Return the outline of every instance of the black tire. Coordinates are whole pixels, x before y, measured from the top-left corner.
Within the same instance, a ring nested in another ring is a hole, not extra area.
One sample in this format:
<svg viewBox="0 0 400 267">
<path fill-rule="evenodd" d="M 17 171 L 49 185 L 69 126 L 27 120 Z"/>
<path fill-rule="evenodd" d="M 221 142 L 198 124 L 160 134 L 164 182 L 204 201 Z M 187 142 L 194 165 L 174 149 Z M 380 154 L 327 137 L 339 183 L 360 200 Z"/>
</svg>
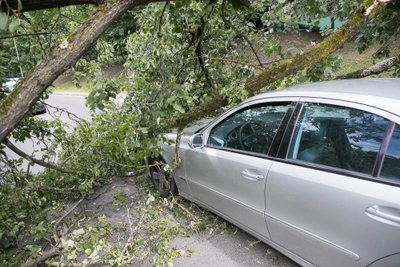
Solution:
<svg viewBox="0 0 400 267">
<path fill-rule="evenodd" d="M 152 182 L 157 191 L 159 192 L 161 197 L 167 197 L 171 195 L 176 195 L 178 194 L 178 190 L 175 182 L 173 176 L 164 170 L 165 161 L 162 159 L 158 158 L 156 159 L 150 159 L 148 163 L 150 164 L 148 165 L 154 165 L 149 168 Z"/>
</svg>

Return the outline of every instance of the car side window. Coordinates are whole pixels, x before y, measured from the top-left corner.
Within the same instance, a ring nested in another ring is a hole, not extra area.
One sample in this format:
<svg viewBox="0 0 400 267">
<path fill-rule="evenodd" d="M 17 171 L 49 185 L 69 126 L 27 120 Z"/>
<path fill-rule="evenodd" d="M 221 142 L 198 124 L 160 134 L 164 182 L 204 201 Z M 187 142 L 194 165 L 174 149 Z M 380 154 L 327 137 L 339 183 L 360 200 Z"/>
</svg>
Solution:
<svg viewBox="0 0 400 267">
<path fill-rule="evenodd" d="M 400 126 L 398 125 L 397 125 L 394 131 L 390 141 L 389 146 L 386 153 L 381 171 L 380 176 L 386 178 L 390 179 L 394 179 L 400 181 Z"/>
<path fill-rule="evenodd" d="M 289 107 L 290 103 L 283 103 L 285 104 L 264 105 L 260 105 L 247 108 L 236 113 L 226 119 L 213 128 L 208 139 L 208 145 L 215 147 L 222 147 L 258 153 L 267 154 L 272 142 L 281 122 L 285 115 Z"/>
<path fill-rule="evenodd" d="M 385 134 L 389 121 L 377 115 L 363 111 L 346 107 L 322 104 L 306 103 L 303 108 L 296 126 L 294 135 L 291 144 L 288 156 L 289 159 L 314 163 L 359 172 L 366 174 L 372 174 L 376 158 Z"/>
</svg>

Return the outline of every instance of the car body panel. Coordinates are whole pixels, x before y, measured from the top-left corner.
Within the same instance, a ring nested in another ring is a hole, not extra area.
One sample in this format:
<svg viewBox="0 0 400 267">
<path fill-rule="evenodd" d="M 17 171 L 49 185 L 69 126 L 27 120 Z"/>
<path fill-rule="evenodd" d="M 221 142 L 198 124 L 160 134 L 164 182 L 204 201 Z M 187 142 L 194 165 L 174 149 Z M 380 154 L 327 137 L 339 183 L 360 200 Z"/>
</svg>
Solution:
<svg viewBox="0 0 400 267">
<path fill-rule="evenodd" d="M 322 266 L 364 266 L 381 256 L 398 252 L 400 243 L 400 223 L 396 226 L 380 222 L 369 217 L 366 212 L 367 208 L 374 205 L 394 207 L 400 211 L 400 196 L 398 187 L 327 172 L 284 162 L 275 162 L 271 168 L 267 184 L 267 198 L 266 217 L 272 240 L 285 247 L 294 253 L 301 255 L 309 261 Z M 318 253 L 313 252 L 318 249 Z"/>
<path fill-rule="evenodd" d="M 188 150 L 185 154 L 185 159 L 186 177 L 193 198 L 200 201 L 208 206 L 212 206 L 221 213 L 235 221 L 247 226 L 261 235 L 269 237 L 264 217 L 265 205 L 265 183 L 268 171 L 272 163 L 271 160 L 240 154 L 236 154 L 232 155 L 232 152 L 205 147 L 194 150 Z M 251 174 L 258 175 L 259 179 L 252 179 Z"/>
<path fill-rule="evenodd" d="M 233 149 L 217 148 L 207 145 L 211 129 L 239 110 L 262 103 L 290 102 L 297 103 L 309 102 L 343 106 L 374 113 L 400 125 L 400 79 L 362 79 L 319 83 L 297 86 L 286 90 L 263 94 L 250 98 L 211 121 L 202 122 L 184 130 L 180 144 L 181 165 L 175 169 L 174 177 L 180 194 L 223 217 L 274 247 L 302 265 L 311 266 L 383 266 L 387 263 L 393 264 L 398 258 L 400 251 L 400 182 L 395 182 L 358 173 L 312 164 L 306 164 L 287 159 L 281 151 L 276 155 L 259 155 Z M 162 155 L 168 164 L 173 164 L 175 156 L 175 145 L 161 143 Z M 204 140 L 203 146 L 194 148 L 189 145 L 191 135 L 198 132 L 202 133 Z M 166 134 L 167 138 L 174 142 L 176 138 L 176 133 Z M 280 148 L 285 152 L 289 145 L 282 141 Z M 286 128 L 290 138 L 293 125 Z"/>
<path fill-rule="evenodd" d="M 370 267 L 398 267 L 400 262 L 400 253 L 396 253 L 398 254 L 390 255 L 388 256 L 378 260 L 367 266 Z"/>
</svg>

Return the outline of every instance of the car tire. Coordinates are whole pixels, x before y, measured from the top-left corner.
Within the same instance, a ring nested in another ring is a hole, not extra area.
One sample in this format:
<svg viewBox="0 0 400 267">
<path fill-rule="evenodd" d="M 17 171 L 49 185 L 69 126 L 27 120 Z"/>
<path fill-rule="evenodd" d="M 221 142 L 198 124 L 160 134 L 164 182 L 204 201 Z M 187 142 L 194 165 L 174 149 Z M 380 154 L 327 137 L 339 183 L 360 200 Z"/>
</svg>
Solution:
<svg viewBox="0 0 400 267">
<path fill-rule="evenodd" d="M 152 165 L 149 169 L 152 182 L 157 191 L 159 192 L 161 197 L 167 197 L 171 195 L 176 195 L 178 194 L 178 190 L 172 174 L 171 174 L 164 170 L 163 166 L 165 165 L 165 161 L 161 158 L 158 158 L 154 159 L 150 159 L 148 162 L 149 165 Z"/>
</svg>

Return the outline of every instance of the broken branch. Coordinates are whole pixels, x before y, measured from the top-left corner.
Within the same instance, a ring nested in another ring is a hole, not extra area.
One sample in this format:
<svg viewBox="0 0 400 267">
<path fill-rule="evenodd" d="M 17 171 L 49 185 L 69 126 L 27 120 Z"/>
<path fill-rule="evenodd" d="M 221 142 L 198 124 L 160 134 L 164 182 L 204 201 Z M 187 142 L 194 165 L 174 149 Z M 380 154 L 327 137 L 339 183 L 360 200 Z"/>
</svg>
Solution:
<svg viewBox="0 0 400 267">
<path fill-rule="evenodd" d="M 400 65 L 400 53 L 398 56 L 389 58 L 382 61 L 368 68 L 364 68 L 344 75 L 337 76 L 335 79 L 346 79 L 361 78 L 382 73 L 397 65 Z"/>
<path fill-rule="evenodd" d="M 43 167 L 52 169 L 63 173 L 79 175 L 84 175 L 82 173 L 70 170 L 67 170 L 55 164 L 47 162 L 43 160 L 37 159 L 31 156 L 30 156 L 21 150 L 12 143 L 7 139 L 5 139 L 4 143 L 8 148 L 21 157 L 29 161 L 29 162 L 37 164 Z"/>
</svg>

